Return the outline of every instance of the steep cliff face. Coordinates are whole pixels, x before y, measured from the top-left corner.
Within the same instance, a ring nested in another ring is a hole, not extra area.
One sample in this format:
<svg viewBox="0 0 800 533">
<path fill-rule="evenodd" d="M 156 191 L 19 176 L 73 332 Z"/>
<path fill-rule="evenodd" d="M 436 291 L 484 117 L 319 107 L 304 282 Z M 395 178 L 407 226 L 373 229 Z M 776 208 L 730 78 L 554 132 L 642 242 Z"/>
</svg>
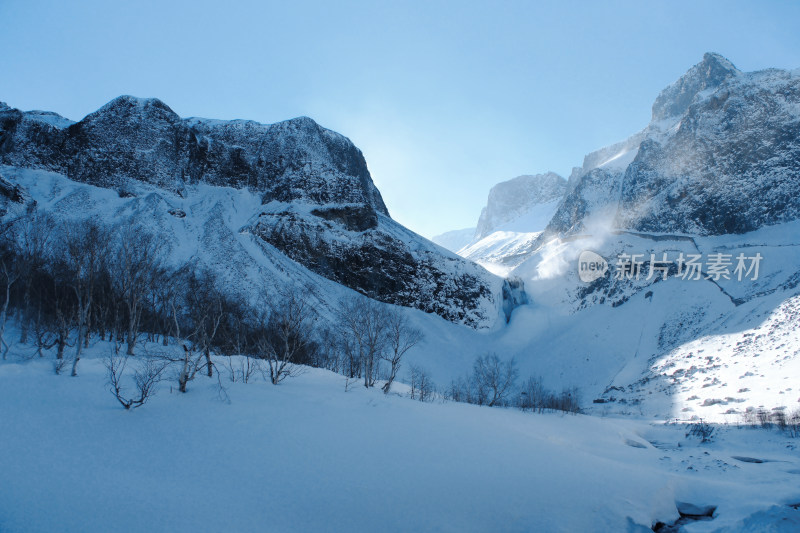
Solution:
<svg viewBox="0 0 800 533">
<path fill-rule="evenodd" d="M 652 107 L 652 118 L 654 122 L 682 115 L 689 107 L 696 96 L 704 90 L 716 88 L 729 79 L 737 76 L 741 72 L 728 60 L 717 53 L 706 53 L 701 62 L 694 66 L 675 82 L 663 90 L 656 99 Z"/>
<path fill-rule="evenodd" d="M 425 241 L 382 214 L 373 218 L 357 206 L 340 206 L 333 210 L 309 209 L 307 205 L 273 202 L 266 205 L 249 226 L 249 231 L 313 272 L 381 301 L 415 308 L 439 315 L 451 321 L 476 327 L 488 325 L 499 315 L 494 303 L 498 295 L 502 296 L 500 279 L 491 282 L 483 269 L 455 255 L 443 254 L 440 248 Z"/>
<path fill-rule="evenodd" d="M 234 188 L 259 199 L 259 206 L 243 214 L 240 207 L 228 203 L 211 211 L 214 218 L 199 222 L 190 205 L 164 206 L 164 220 L 178 217 L 186 224 L 221 227 L 222 220 L 247 216 L 248 222 L 238 229 L 246 238 L 260 241 L 261 254 L 282 253 L 311 272 L 384 302 L 414 307 L 475 328 L 489 328 L 500 318 L 503 282 L 472 263 L 439 248 L 393 221 L 370 175 L 363 154 L 350 140 L 303 117 L 269 125 L 243 120 L 225 121 L 194 118 L 182 119 L 160 100 L 121 96 L 75 124 L 53 113 L 21 111 L 0 105 L 0 164 L 7 165 L 8 194 L 15 195 L 17 169 L 53 172 L 81 184 L 115 190 L 119 197 L 197 198 L 198 186 Z M 207 261 L 222 272 L 237 259 L 222 253 Z M 165 226 L 147 223 L 151 230 L 172 241 Z M 227 223 L 219 234 L 230 240 L 232 230 Z M 267 263 L 284 265 L 281 261 L 267 256 Z M 91 196 L 90 189 L 82 189 L 81 195 Z M 249 258 L 257 263 L 264 258 Z"/>
<path fill-rule="evenodd" d="M 505 225 L 536 214 L 541 210 L 548 219 L 552 214 L 549 205 L 563 198 L 566 188 L 566 180 L 557 174 L 551 172 L 546 174 L 532 175 L 523 175 L 496 185 L 490 190 L 486 207 L 482 210 L 475 233 L 475 240 L 479 240 Z M 519 229 L 519 231 L 540 231 L 542 227 Z"/>
<path fill-rule="evenodd" d="M 537 245 L 556 235 L 568 235 L 584 231 L 589 220 L 602 219 L 606 228 L 628 230 L 713 235 L 748 232 L 764 226 L 800 218 L 800 72 L 773 70 L 744 74 L 719 54 L 706 54 L 703 60 L 660 94 L 653 106 L 653 120 L 646 129 L 625 141 L 590 154 L 571 178 L 567 195 Z"/>
<path fill-rule="evenodd" d="M 321 127 L 306 116 L 271 125 L 239 120 L 225 121 L 192 118 L 183 120 L 160 100 L 120 96 L 75 124 L 55 115 L 59 120 L 42 120 L 40 112 L 22 112 L 8 107 L 0 108 L 0 163 L 59 172 L 74 180 L 104 187 L 124 188 L 130 180 L 149 183 L 168 190 L 179 191 L 188 184 L 200 183 L 249 189 L 262 193 L 265 201 L 276 200 L 285 201 L 306 200 L 318 203 L 362 203 L 381 213 L 389 214 L 380 194 L 372 182 L 363 154 L 346 137 Z"/>
<path fill-rule="evenodd" d="M 770 70 L 730 77 L 709 93 L 698 95 L 682 116 L 674 134 L 663 140 L 649 139 L 641 144 L 638 155 L 626 171 L 623 182 L 617 224 L 621 227 L 644 231 L 675 232 L 705 235 L 737 234 L 800 218 L 800 72 Z"/>
</svg>

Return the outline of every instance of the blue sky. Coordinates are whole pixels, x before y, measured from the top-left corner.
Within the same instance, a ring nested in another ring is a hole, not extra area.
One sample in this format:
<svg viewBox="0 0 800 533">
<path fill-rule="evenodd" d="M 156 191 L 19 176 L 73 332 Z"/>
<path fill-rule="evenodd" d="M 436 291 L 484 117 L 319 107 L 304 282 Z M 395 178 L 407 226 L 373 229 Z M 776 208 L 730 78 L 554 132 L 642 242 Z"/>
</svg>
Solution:
<svg viewBox="0 0 800 533">
<path fill-rule="evenodd" d="M 655 95 L 710 51 L 722 53 L 743 70 L 800 67 L 800 2 L 441 2 L 433 0 L 421 2 L 49 2 L 0 0 L 0 100 L 23 109 L 48 109 L 77 120 L 120 94 L 160 98 L 182 116 L 252 119 L 269 123 L 305 114 L 352 139 L 363 150 L 373 176 L 394 218 L 425 236 L 474 225 L 491 185 L 518 175 L 552 170 L 567 176 L 587 152 L 627 137 L 647 124 Z"/>
</svg>

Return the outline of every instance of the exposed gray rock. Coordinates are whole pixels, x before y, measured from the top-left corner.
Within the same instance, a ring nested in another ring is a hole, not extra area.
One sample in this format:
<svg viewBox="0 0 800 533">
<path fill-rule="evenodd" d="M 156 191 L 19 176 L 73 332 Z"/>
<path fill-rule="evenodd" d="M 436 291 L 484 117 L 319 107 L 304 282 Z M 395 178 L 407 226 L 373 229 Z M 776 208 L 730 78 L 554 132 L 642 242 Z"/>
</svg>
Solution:
<svg viewBox="0 0 800 533">
<path fill-rule="evenodd" d="M 800 218 L 800 73 L 769 70 L 730 78 L 709 94 L 698 99 L 686 110 L 675 133 L 662 142 L 650 139 L 642 143 L 636 158 L 626 171 L 623 181 L 617 223 L 620 227 L 644 231 L 673 232 L 713 235 L 748 232 L 764 226 Z"/>
<path fill-rule="evenodd" d="M 629 139 L 588 155 L 582 168 L 573 172 L 565 198 L 547 228 L 533 247 L 556 235 L 563 236 L 583 232 L 590 221 L 601 219 L 607 229 L 624 229 L 649 232 L 713 235 L 748 232 L 764 226 L 800 218 L 800 72 L 775 70 L 743 74 L 719 54 L 706 54 L 703 60 L 660 94 L 653 107 L 653 123 Z"/>
<path fill-rule="evenodd" d="M 247 187 L 264 194 L 264 201 L 276 200 L 285 201 L 304 200 L 319 203 L 363 203 L 384 214 L 388 214 L 380 194 L 373 184 L 363 154 L 347 138 L 321 127 L 308 117 L 302 117 L 267 126 L 251 121 L 223 121 L 192 118 L 183 120 L 160 100 L 120 96 L 74 125 L 52 113 L 43 121 L 43 112 L 24 112 L 6 107 L 0 109 L 0 163 L 59 172 L 74 180 L 104 187 L 121 188 L 130 180 L 140 181 L 178 192 L 186 185 L 200 182 L 239 188 Z"/>
<path fill-rule="evenodd" d="M 701 62 L 694 66 L 675 82 L 663 90 L 656 99 L 652 107 L 652 121 L 657 121 L 681 115 L 687 110 L 695 97 L 702 91 L 718 87 L 727 80 L 737 75 L 741 72 L 727 59 L 717 53 L 706 53 Z"/>
</svg>

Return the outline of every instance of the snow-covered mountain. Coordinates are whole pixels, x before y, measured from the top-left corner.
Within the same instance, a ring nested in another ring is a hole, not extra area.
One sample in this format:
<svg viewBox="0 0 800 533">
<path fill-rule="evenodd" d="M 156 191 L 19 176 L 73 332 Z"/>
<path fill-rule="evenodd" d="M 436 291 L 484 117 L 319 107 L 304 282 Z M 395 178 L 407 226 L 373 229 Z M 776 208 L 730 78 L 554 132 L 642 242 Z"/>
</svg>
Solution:
<svg viewBox="0 0 800 533">
<path fill-rule="evenodd" d="M 487 204 L 483 209 L 479 218 L 474 238 L 478 240 L 497 230 L 514 231 L 536 231 L 547 222 L 552 215 L 549 210 L 554 202 L 560 201 L 565 192 L 566 182 L 561 176 L 551 172 L 545 174 L 520 176 L 497 184 L 489 192 Z"/>
<path fill-rule="evenodd" d="M 508 330 L 493 339 L 495 347 L 518 358 L 524 372 L 540 374 L 549 382 L 581 386 L 587 406 L 595 410 L 685 418 L 696 416 L 714 420 L 734 420 L 748 411 L 798 408 L 798 386 L 791 381 L 800 364 L 800 341 L 796 325 L 800 275 L 800 71 L 769 70 L 744 74 L 719 54 L 706 54 L 701 62 L 658 95 L 650 124 L 626 140 L 588 154 L 570 176 L 564 196 L 541 233 L 498 232 L 458 251 L 506 277 L 522 280 L 531 303 L 515 312 Z M 583 251 L 597 252 L 607 263 L 606 273 L 590 283 L 580 280 L 577 264 Z M 689 257 L 697 256 L 704 272 L 696 279 L 686 274 Z M 624 274 L 632 258 L 639 263 L 640 277 Z M 758 274 L 745 275 L 759 255 Z M 737 272 L 741 254 L 743 270 Z"/>
<path fill-rule="evenodd" d="M 646 129 L 624 142 L 587 156 L 584 166 L 571 177 L 569 191 L 541 241 L 556 235 L 574 234 L 601 220 L 616 228 L 642 231 L 715 235 L 753 231 L 763 226 L 793 220 L 800 216 L 800 178 L 798 174 L 800 151 L 797 135 L 799 120 L 800 72 L 773 69 L 744 74 L 719 54 L 706 54 L 702 61 L 659 95 L 653 106 L 653 119 Z"/>
<path fill-rule="evenodd" d="M 540 375 L 552 386 L 580 386 L 586 406 L 664 416 L 722 417 L 728 409 L 791 407 L 795 387 L 776 384 L 776 372 L 794 372 L 800 343 L 790 326 L 774 326 L 782 338 L 766 336 L 753 343 L 764 323 L 790 323 L 800 280 L 797 201 L 800 100 L 797 71 L 740 72 L 721 56 L 707 53 L 702 62 L 660 95 L 651 124 L 625 141 L 588 154 L 550 206 L 555 213 L 546 225 L 524 226 L 545 203 L 497 201 L 481 220 L 497 222 L 483 239 L 460 250 L 510 279 L 504 281 L 393 223 L 371 181 L 360 178 L 362 156 L 347 140 L 304 119 L 268 126 L 253 123 L 176 119 L 154 102 L 123 99 L 124 109 L 151 110 L 166 125 L 153 131 L 126 113 L 111 121 L 120 149 L 107 156 L 84 138 L 92 128 L 41 112 L 24 113 L 5 107 L 2 116 L 0 187 L 7 211 L 38 206 L 63 216 L 101 217 L 112 222 L 132 217 L 158 228 L 175 249 L 174 259 L 218 265 L 231 286 L 249 294 L 254 285 L 308 280 L 323 308 L 351 288 L 383 300 L 436 313 L 452 321 L 482 328 L 480 333 L 412 315 L 428 340 L 408 355 L 410 362 L 424 364 L 441 384 L 467 369 L 476 355 L 492 350 L 517 359 L 522 375 Z M 677 257 L 700 254 L 706 264 L 713 253 L 729 257 L 728 278 L 681 279 Z M 580 280 L 577 261 L 584 250 L 595 251 L 609 263 L 606 274 L 589 283 Z M 734 271 L 738 254 L 762 256 L 759 278 L 738 280 Z M 635 280 L 618 276 L 620 254 L 640 255 L 642 276 Z M 701 372 L 683 364 L 712 347 L 717 353 Z M 522 196 L 532 179 L 511 180 L 511 193 L 490 195 L 494 199 Z M 732 394 L 734 362 L 754 374 Z M 661 274 L 648 276 L 652 261 L 667 255 L 666 281 Z M 154 168 L 149 157 L 166 157 L 171 174 Z M 98 177 L 81 169 L 109 167 Z M 730 354 L 728 348 L 734 338 L 743 344 Z M 752 365 L 780 369 L 756 373 Z M 509 325 L 491 329 L 505 315 Z M 559 178 L 545 178 L 558 189 Z M 499 214 L 501 204 L 514 213 Z"/>
<path fill-rule="evenodd" d="M 394 222 L 371 178 L 362 153 L 346 137 L 326 129 L 305 117 L 270 125 L 238 120 L 182 119 L 160 100 L 121 96 L 76 123 L 44 111 L 23 112 L 0 103 L 0 173 L 7 184 L 28 200 L 25 209 L 48 209 L 60 217 L 97 217 L 114 222 L 131 218 L 171 244 L 175 262 L 197 259 L 226 277 L 234 287 L 272 285 L 293 280 L 312 279 L 323 301 L 338 293 L 323 280 L 330 280 L 384 302 L 414 307 L 472 327 L 489 329 L 499 319 L 504 283 L 475 264 L 446 251 Z"/>
<path fill-rule="evenodd" d="M 489 192 L 487 204 L 483 209 L 472 235 L 468 235 L 468 230 L 457 230 L 435 237 L 434 241 L 466 258 L 474 261 L 497 275 L 505 276 L 511 268 L 519 264 L 518 251 L 525 252 L 550 220 L 564 195 L 567 181 L 553 172 L 539 175 L 523 175 L 495 185 Z"/>
<path fill-rule="evenodd" d="M 608 367 L 617 369 L 597 401 L 603 409 L 718 419 L 738 415 L 748 409 L 792 409 L 800 401 L 795 388 L 783 378 L 795 374 L 800 363 L 800 342 L 795 325 L 796 300 L 800 292 L 800 231 L 797 224 L 800 212 L 800 71 L 770 70 L 743 74 L 718 54 L 706 54 L 702 61 L 660 94 L 653 107 L 653 121 L 642 131 L 623 142 L 590 154 L 570 178 L 567 194 L 545 231 L 521 252 L 527 258 L 508 275 L 521 278 L 538 308 L 574 317 L 541 338 L 540 345 L 560 358 L 558 372 L 574 364 L 575 371 L 602 353 Z M 580 280 L 577 270 L 580 254 L 589 249 L 608 261 L 608 272 L 589 283 Z M 696 255 L 703 271 L 697 280 L 687 273 L 686 259 Z M 626 273 L 633 261 L 639 261 L 640 277 Z M 757 257 L 759 271 L 745 275 Z"/>
</svg>

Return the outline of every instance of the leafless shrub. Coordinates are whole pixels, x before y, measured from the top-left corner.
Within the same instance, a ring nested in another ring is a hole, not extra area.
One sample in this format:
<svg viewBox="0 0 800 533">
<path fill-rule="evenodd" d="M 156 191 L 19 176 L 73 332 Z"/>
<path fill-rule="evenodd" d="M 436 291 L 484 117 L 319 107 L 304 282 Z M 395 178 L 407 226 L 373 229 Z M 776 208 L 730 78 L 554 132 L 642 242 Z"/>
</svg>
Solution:
<svg viewBox="0 0 800 533">
<path fill-rule="evenodd" d="M 317 348 L 313 333 L 313 328 L 318 316 L 306 297 L 295 289 L 281 291 L 277 302 L 270 305 L 260 321 L 260 333 L 257 338 L 256 345 L 259 357 L 267 362 L 267 367 L 264 371 L 271 383 L 276 385 L 288 377 L 296 376 L 304 370 L 301 364 L 312 361 Z"/>
<path fill-rule="evenodd" d="M 698 422 L 688 424 L 687 429 L 686 437 L 690 437 L 700 438 L 702 443 L 710 442 L 713 438 L 716 427 L 700 419 Z"/>
<path fill-rule="evenodd" d="M 435 395 L 435 385 L 425 370 L 418 366 L 412 365 L 410 368 L 410 395 L 411 399 L 416 399 L 423 402 L 432 401 Z"/>
<path fill-rule="evenodd" d="M 227 359 L 228 372 L 231 382 L 239 381 L 245 384 L 249 383 L 252 377 L 264 371 L 259 359 L 248 356 L 234 357 L 230 355 Z"/>
<path fill-rule="evenodd" d="M 797 409 L 787 416 L 786 430 L 790 437 L 795 438 L 800 438 L 800 409 Z"/>
<path fill-rule="evenodd" d="M 66 358 L 62 357 L 63 358 L 56 358 L 53 365 L 54 371 L 56 375 L 61 375 L 66 367 L 69 365 L 70 361 Z"/>
<path fill-rule="evenodd" d="M 503 362 L 496 354 L 490 353 L 476 359 L 473 366 L 472 382 L 476 403 L 489 406 L 504 405 L 508 394 L 514 386 L 518 373 L 514 358 Z"/>
<path fill-rule="evenodd" d="M 517 406 L 524 411 L 544 412 L 545 411 L 560 411 L 575 414 L 580 412 L 580 399 L 579 390 L 575 387 L 567 388 L 563 389 L 561 393 L 555 393 L 545 388 L 541 378 L 537 377 L 530 377 L 522 386 L 520 390 Z"/>
<path fill-rule="evenodd" d="M 154 395 L 156 386 L 168 364 L 164 361 L 159 361 L 152 358 L 147 358 L 139 362 L 139 367 L 134 373 L 133 379 L 137 393 L 137 395 L 130 397 L 125 396 L 122 385 L 122 381 L 128 361 L 128 355 L 121 356 L 110 354 L 106 360 L 106 366 L 108 373 L 109 390 L 126 410 L 142 406 Z"/>
<path fill-rule="evenodd" d="M 764 428 L 771 428 L 771 413 L 765 409 L 759 409 L 756 413 L 756 419 L 760 426 Z"/>
<path fill-rule="evenodd" d="M 356 373 L 364 378 L 364 387 L 373 387 L 378 374 L 380 360 L 388 348 L 388 312 L 385 306 L 371 299 L 361 296 L 354 296 L 341 300 L 338 312 L 338 326 L 343 349 L 349 361 L 351 378 Z M 358 365 L 358 372 L 354 371 Z"/>
</svg>

